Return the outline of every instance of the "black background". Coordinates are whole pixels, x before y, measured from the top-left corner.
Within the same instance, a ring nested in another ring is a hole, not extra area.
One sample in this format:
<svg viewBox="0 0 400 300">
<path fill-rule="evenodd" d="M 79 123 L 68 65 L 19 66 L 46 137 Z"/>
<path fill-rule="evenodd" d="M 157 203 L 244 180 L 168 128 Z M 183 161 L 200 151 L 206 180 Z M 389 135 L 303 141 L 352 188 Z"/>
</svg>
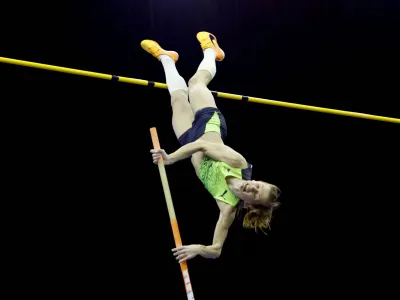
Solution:
<svg viewBox="0 0 400 300">
<path fill-rule="evenodd" d="M 16 291 L 55 298 L 64 296 L 129 299 L 186 298 L 180 270 L 170 251 L 174 244 L 158 169 L 151 161 L 150 127 L 157 127 L 161 145 L 169 153 L 180 147 L 172 131 L 169 93 L 165 90 L 8 65 L 0 64 L 4 125 L 3 147 L 12 155 L 3 158 L 13 166 L 6 176 L 15 186 L 8 202 L 14 205 L 6 213 L 14 216 L 7 229 L 17 229 L 13 237 L 22 245 L 18 248 L 20 267 L 16 279 L 23 280 Z M 164 48 L 179 51 L 178 70 L 187 81 L 194 73 L 203 57 L 195 35 L 203 30 L 213 32 L 227 55 L 210 86 L 211 90 L 399 118 L 398 106 L 399 66 L 399 1 L 226 1 L 126 1 L 12 3 L 3 5 L 0 56 L 165 83 L 162 65 L 140 48 L 140 41 L 148 38 L 157 40 Z M 227 119 L 229 133 L 226 143 L 244 155 L 254 166 L 254 179 L 267 181 L 280 186 L 282 206 L 276 212 L 267 236 L 242 229 L 239 220 L 233 225 L 220 258 L 216 260 L 194 259 L 188 263 L 195 299 L 211 299 L 311 297 L 377 295 L 384 299 L 392 286 L 390 271 L 396 271 L 397 212 L 399 169 L 399 125 L 395 124 L 216 98 L 217 104 Z M 166 168 L 183 244 L 210 244 L 218 214 L 217 207 L 193 172 L 188 160 Z"/>
</svg>

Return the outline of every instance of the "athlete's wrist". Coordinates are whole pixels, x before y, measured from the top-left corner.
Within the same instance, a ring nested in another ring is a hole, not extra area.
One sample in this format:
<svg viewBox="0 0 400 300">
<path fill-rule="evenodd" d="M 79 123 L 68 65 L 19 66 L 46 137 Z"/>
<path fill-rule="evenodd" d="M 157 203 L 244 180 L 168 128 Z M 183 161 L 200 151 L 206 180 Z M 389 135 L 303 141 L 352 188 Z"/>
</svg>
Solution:
<svg viewBox="0 0 400 300">
<path fill-rule="evenodd" d="M 178 161 L 179 161 L 179 160 L 176 154 L 176 151 L 174 152 L 170 154 L 169 153 L 168 159 L 168 163 L 169 165 L 173 164 Z"/>
<path fill-rule="evenodd" d="M 207 246 L 203 245 L 199 245 L 200 247 L 200 255 L 206 258 L 210 258 L 214 259 L 219 257 L 221 253 L 221 249 L 219 246 L 215 245 L 209 245 Z"/>
</svg>

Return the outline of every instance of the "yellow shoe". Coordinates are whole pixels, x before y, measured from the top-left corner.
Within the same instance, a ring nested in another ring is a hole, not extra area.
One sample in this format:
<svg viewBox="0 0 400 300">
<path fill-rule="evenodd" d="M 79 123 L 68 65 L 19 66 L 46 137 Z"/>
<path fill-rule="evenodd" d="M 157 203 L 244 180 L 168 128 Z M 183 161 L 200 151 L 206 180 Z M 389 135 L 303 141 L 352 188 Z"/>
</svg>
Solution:
<svg viewBox="0 0 400 300">
<path fill-rule="evenodd" d="M 159 60 L 160 60 L 160 55 L 167 55 L 173 59 L 175 63 L 177 62 L 179 58 L 179 54 L 177 52 L 173 51 L 167 51 L 161 48 L 161 46 L 156 42 L 152 40 L 143 40 L 141 43 L 141 47 L 146 51 L 152 55 Z"/>
<path fill-rule="evenodd" d="M 197 38 L 200 43 L 203 50 L 203 51 L 208 48 L 211 48 L 215 50 L 217 54 L 216 59 L 217 61 L 221 61 L 225 58 L 225 54 L 223 50 L 218 45 L 216 37 L 212 34 L 208 32 L 200 32 L 197 34 Z"/>
</svg>

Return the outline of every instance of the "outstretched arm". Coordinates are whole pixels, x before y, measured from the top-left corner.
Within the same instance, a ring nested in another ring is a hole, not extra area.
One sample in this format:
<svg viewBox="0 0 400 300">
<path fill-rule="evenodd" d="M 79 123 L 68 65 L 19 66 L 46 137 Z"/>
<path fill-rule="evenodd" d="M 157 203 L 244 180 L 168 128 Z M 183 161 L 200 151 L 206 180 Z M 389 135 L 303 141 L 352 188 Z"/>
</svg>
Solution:
<svg viewBox="0 0 400 300">
<path fill-rule="evenodd" d="M 198 254 L 206 258 L 210 258 L 214 259 L 219 257 L 221 254 L 223 245 L 227 237 L 228 231 L 235 218 L 235 212 L 231 212 L 227 213 L 220 212 L 219 218 L 215 228 L 214 234 L 213 241 L 212 245 L 206 246 L 201 245 L 201 252 Z"/>
<path fill-rule="evenodd" d="M 196 141 L 187 144 L 181 147 L 177 150 L 169 155 L 162 149 L 154 150 L 153 148 L 150 152 L 152 153 L 153 159 L 153 163 L 158 164 L 158 163 L 161 158 L 162 157 L 164 161 L 164 164 L 169 165 L 173 164 L 178 161 L 185 159 L 189 157 L 193 154 L 200 151 L 204 151 L 205 147 L 205 143 L 201 141 Z"/>
<path fill-rule="evenodd" d="M 212 245 L 207 246 L 201 245 L 193 245 L 183 246 L 176 248 L 172 249 L 176 258 L 180 263 L 184 261 L 188 260 L 200 255 L 206 258 L 210 258 L 214 259 L 218 258 L 221 254 L 223 245 L 225 241 L 230 227 L 235 217 L 235 212 L 231 212 L 227 213 L 225 212 L 221 212 L 215 229 L 213 241 Z"/>
<path fill-rule="evenodd" d="M 168 158 L 174 163 L 181 160 L 185 159 L 189 157 L 195 153 L 200 151 L 204 151 L 205 149 L 205 142 L 201 141 L 202 140 L 198 140 L 193 142 L 192 142 L 185 145 L 181 147 L 174 152 L 170 154 L 169 154 Z"/>
</svg>

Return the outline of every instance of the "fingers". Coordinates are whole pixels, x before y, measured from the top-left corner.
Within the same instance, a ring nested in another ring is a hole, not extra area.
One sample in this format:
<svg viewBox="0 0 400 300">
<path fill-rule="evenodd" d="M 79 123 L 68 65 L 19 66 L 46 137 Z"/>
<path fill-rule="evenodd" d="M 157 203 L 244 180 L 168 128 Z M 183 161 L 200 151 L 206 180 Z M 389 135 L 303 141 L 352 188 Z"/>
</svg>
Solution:
<svg viewBox="0 0 400 300">
<path fill-rule="evenodd" d="M 185 252 L 184 252 L 180 254 L 175 253 L 174 256 L 178 256 L 176 258 L 176 260 L 180 261 L 178 262 L 180 263 L 187 260 L 189 257 L 187 253 Z"/>
<path fill-rule="evenodd" d="M 152 150 L 150 151 L 152 154 L 153 163 L 157 164 L 158 162 L 162 157 L 161 151 L 160 153 L 159 150 Z"/>
<path fill-rule="evenodd" d="M 180 247 L 173 248 L 172 251 L 176 253 L 173 254 L 176 255 L 184 252 L 186 248 L 185 246 L 178 246 Z"/>
<path fill-rule="evenodd" d="M 150 152 L 152 153 L 153 163 L 158 164 L 159 160 L 163 157 L 163 153 L 164 153 L 166 152 L 162 149 L 154 150 L 156 149 L 151 149 Z"/>
<path fill-rule="evenodd" d="M 185 257 L 185 258 L 179 261 L 179 263 L 181 263 L 187 260 L 188 258 L 189 257 Z"/>
<path fill-rule="evenodd" d="M 161 158 L 162 156 L 158 154 L 152 154 L 153 163 L 158 163 L 158 162 Z"/>
<path fill-rule="evenodd" d="M 178 260 L 179 260 L 179 262 L 183 260 L 183 259 L 186 260 L 187 259 L 187 255 L 186 254 L 182 254 L 180 255 L 175 259 Z"/>
<path fill-rule="evenodd" d="M 186 255 L 186 251 L 187 252 L 185 248 L 183 247 L 185 246 L 180 246 L 182 247 L 178 247 L 171 250 L 175 253 L 172 255 L 177 256 L 177 260 Z"/>
<path fill-rule="evenodd" d="M 158 153 L 162 154 L 162 153 L 166 151 L 163 149 L 156 149 L 158 150 L 154 149 L 151 149 L 150 152 L 153 153 Z"/>
<path fill-rule="evenodd" d="M 180 264 L 181 263 L 189 259 L 189 257 L 187 249 L 185 246 L 179 246 L 181 247 L 174 248 L 171 250 L 175 253 L 172 255 L 176 256 L 176 260 L 178 260 Z"/>
</svg>

